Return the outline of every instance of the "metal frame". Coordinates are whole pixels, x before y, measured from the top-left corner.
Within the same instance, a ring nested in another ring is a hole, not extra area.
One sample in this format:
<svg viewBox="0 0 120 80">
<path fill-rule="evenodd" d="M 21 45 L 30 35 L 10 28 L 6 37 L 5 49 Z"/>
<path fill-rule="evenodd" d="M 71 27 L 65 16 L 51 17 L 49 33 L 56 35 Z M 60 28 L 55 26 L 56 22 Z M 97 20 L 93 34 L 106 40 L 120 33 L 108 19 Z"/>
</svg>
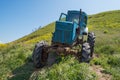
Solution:
<svg viewBox="0 0 120 80">
<path fill-rule="evenodd" d="M 59 22 L 63 14 L 64 15 L 65 15 L 67 19 L 67 14 L 63 13 L 62 12 L 59 18 Z"/>
</svg>

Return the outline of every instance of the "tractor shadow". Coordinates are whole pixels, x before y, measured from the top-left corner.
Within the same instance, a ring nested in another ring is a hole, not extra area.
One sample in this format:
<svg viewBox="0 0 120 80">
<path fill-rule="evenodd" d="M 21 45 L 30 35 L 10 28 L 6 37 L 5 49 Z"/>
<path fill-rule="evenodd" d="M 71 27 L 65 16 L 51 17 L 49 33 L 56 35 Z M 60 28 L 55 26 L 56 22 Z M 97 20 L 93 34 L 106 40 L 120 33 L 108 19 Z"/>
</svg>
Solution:
<svg viewBox="0 0 120 80">
<path fill-rule="evenodd" d="M 37 68 L 34 67 L 32 59 L 27 60 L 29 59 L 27 59 L 26 63 L 23 65 L 19 67 L 12 71 L 12 73 L 8 78 L 8 80 L 37 80 L 38 79 L 39 71 L 40 71 L 45 68 L 50 67 L 55 64 L 60 62 L 62 60 L 58 60 L 56 61 L 57 56 L 56 58 L 57 55 L 51 54 L 50 53 L 48 61 L 46 65 L 47 66 L 45 66 L 42 68 L 37 69 Z"/>
<path fill-rule="evenodd" d="M 34 65 L 33 67 L 33 62 L 31 61 L 27 61 L 25 64 L 19 67 L 12 71 L 12 76 L 11 74 L 8 78 L 8 80 L 29 80 L 29 79 L 31 75 L 35 70 Z"/>
</svg>

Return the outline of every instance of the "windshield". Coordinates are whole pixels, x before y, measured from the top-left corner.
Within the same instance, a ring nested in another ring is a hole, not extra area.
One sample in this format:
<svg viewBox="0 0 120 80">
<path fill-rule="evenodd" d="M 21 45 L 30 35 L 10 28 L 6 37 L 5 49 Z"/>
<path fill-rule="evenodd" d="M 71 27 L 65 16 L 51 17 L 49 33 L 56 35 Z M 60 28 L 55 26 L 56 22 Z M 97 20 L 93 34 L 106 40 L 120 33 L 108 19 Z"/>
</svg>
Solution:
<svg viewBox="0 0 120 80">
<path fill-rule="evenodd" d="M 79 15 L 73 14 L 69 16 L 68 17 L 68 21 L 73 22 L 79 23 Z"/>
</svg>

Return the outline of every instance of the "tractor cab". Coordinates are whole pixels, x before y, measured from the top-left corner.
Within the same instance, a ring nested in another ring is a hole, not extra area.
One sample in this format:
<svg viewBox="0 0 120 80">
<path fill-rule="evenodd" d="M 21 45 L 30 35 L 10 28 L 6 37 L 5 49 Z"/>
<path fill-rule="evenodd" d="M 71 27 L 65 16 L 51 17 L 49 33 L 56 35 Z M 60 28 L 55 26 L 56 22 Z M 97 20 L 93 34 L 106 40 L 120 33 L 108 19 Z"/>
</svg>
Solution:
<svg viewBox="0 0 120 80">
<path fill-rule="evenodd" d="M 80 24 L 80 22 L 85 24 L 86 27 L 87 23 L 87 14 L 83 12 L 80 13 L 80 11 L 68 11 L 68 13 L 67 14 L 63 13 L 61 13 L 59 20 L 60 21 L 65 21 L 77 23 L 79 26 Z M 81 20 L 79 20 L 80 17 Z"/>
<path fill-rule="evenodd" d="M 58 21 L 56 21 L 55 28 L 55 32 L 53 34 L 52 42 L 62 43 L 66 44 L 70 44 L 70 45 L 74 43 L 77 38 L 77 37 L 81 35 L 81 36 L 88 33 L 88 28 L 86 27 L 87 23 L 87 14 L 85 12 L 79 11 L 77 11 L 71 10 L 66 13 L 68 14 L 63 13 L 62 12 Z"/>
</svg>

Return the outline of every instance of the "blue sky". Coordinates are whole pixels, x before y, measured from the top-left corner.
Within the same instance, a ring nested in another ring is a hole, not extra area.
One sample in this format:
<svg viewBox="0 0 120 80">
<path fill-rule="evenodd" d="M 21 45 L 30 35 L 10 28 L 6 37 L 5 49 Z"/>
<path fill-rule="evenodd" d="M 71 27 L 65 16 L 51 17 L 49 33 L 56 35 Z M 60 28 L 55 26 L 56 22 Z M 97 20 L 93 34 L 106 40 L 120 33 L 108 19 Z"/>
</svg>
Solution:
<svg viewBox="0 0 120 80">
<path fill-rule="evenodd" d="M 4 42 L 4 43 L 8 42 L 13 41 L 30 33 L 36 28 L 40 27 L 38 26 L 43 26 L 48 24 L 54 21 L 58 20 L 59 16 L 61 12 L 67 12 L 67 10 L 79 10 L 80 8 L 88 14 L 94 14 L 105 11 L 116 10 L 120 10 L 120 0 L 0 0 L 0 42 Z"/>
</svg>

